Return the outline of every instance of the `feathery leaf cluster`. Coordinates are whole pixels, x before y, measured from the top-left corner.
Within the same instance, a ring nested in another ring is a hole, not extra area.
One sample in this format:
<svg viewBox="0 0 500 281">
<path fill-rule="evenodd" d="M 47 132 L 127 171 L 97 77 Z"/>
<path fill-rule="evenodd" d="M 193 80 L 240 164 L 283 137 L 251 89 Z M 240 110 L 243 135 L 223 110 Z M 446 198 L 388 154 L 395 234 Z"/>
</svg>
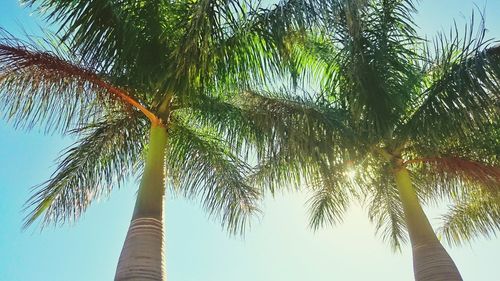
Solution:
<svg viewBox="0 0 500 281">
<path fill-rule="evenodd" d="M 306 59 L 308 66 L 303 70 L 321 78 L 320 91 L 316 94 L 271 94 L 258 91 L 240 105 L 268 134 L 271 147 L 259 156 L 263 159 L 255 176 L 261 182 L 272 183 L 271 190 L 288 184 L 307 185 L 313 193 L 310 203 L 311 225 L 315 228 L 325 224 L 339 222 L 351 198 L 360 198 L 368 210 L 369 218 L 374 222 L 383 239 L 397 249 L 407 240 L 405 217 L 393 177 L 395 164 L 404 166 L 411 171 L 417 193 L 424 203 L 443 199 L 452 202 L 451 212 L 444 216 L 443 232 L 450 242 L 467 240 L 481 234 L 491 236 L 498 227 L 497 211 L 500 200 L 499 147 L 500 135 L 498 130 L 500 90 L 500 47 L 485 39 L 484 26 L 480 23 L 477 34 L 472 23 L 467 29 L 463 37 L 456 26 L 448 36 L 440 35 L 432 44 L 418 36 L 412 18 L 415 8 L 414 1 L 372 1 L 350 0 L 346 1 L 328 1 L 333 8 L 322 15 L 321 21 L 326 27 L 302 37 L 294 48 L 295 55 Z M 479 202 L 487 202 L 483 207 Z"/>
<path fill-rule="evenodd" d="M 283 64 L 289 52 L 287 41 L 293 31 L 312 26 L 316 17 L 311 5 L 320 5 L 315 1 L 286 1 L 270 7 L 263 7 L 259 1 L 215 0 L 183 1 L 113 1 L 27 0 L 23 3 L 33 7 L 61 28 L 49 47 L 21 41 L 4 31 L 0 37 L 0 105 L 5 118 L 27 128 L 42 125 L 51 130 L 74 135 L 81 139 L 62 156 L 57 170 L 48 181 L 37 187 L 26 207 L 31 210 L 25 221 L 27 226 L 43 215 L 42 225 L 75 220 L 97 198 L 107 195 L 127 177 L 135 175 L 142 165 L 147 142 L 148 118 L 152 122 L 162 122 L 168 132 L 167 157 L 166 161 L 168 181 L 173 187 L 172 191 L 199 198 L 209 213 L 220 218 L 223 224 L 233 233 L 243 231 L 248 217 L 256 212 L 260 193 L 247 179 L 251 169 L 240 158 L 245 146 L 263 138 L 246 114 L 241 114 L 241 109 L 230 102 L 234 94 L 252 85 L 257 85 L 290 68 L 291 64 Z"/>
</svg>

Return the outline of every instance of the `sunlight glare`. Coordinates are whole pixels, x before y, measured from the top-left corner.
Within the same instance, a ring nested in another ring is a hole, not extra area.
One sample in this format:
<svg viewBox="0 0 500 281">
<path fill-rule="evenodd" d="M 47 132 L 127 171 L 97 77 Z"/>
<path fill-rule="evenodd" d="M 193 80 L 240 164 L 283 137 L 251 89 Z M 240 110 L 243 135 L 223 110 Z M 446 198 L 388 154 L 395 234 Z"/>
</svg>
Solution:
<svg viewBox="0 0 500 281">
<path fill-rule="evenodd" d="M 350 180 L 354 180 L 356 175 L 356 171 L 354 169 L 350 168 L 351 169 L 346 170 L 345 174 Z"/>
</svg>

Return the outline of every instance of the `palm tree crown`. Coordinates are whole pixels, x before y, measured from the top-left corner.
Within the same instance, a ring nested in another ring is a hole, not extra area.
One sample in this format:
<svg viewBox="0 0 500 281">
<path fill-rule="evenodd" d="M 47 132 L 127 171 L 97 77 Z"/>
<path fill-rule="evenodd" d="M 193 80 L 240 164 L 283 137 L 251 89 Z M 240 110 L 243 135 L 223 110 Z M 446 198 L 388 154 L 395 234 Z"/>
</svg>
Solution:
<svg viewBox="0 0 500 281">
<path fill-rule="evenodd" d="M 76 220 L 95 199 L 108 194 L 126 178 L 141 169 L 143 173 L 133 216 L 118 265 L 116 280 L 164 280 L 163 235 L 163 200 L 165 185 L 189 197 L 198 197 L 209 213 L 218 217 L 231 233 L 243 232 L 248 217 L 256 212 L 260 191 L 245 180 L 251 168 L 238 157 L 238 152 L 245 144 L 244 139 L 252 135 L 257 138 L 257 130 L 248 130 L 246 134 L 231 129 L 230 125 L 245 121 L 242 115 L 221 115 L 233 109 L 228 101 L 232 95 L 289 67 L 285 62 L 288 50 L 285 42 L 289 28 L 307 25 L 310 19 L 307 12 L 297 8 L 307 2 L 293 1 L 266 8 L 259 7 L 259 2 L 227 0 L 171 1 L 120 1 L 26 0 L 27 6 L 34 6 L 61 27 L 56 36 L 47 40 L 48 50 L 37 43 L 20 41 L 5 31 L 0 35 L 0 103 L 5 118 L 22 127 L 45 126 L 46 130 L 74 134 L 81 139 L 66 151 L 51 179 L 39 186 L 26 205 L 32 212 L 26 217 L 26 226 L 43 216 L 42 225 Z M 285 14 L 294 16 L 281 18 Z"/>
<path fill-rule="evenodd" d="M 147 142 L 148 123 L 162 122 L 170 130 L 167 160 L 169 175 L 174 187 L 188 195 L 201 195 L 206 208 L 216 213 L 227 211 L 227 221 L 235 230 L 247 212 L 252 212 L 258 191 L 245 183 L 243 179 L 249 168 L 233 154 L 234 150 L 223 140 L 212 124 L 198 122 L 196 116 L 201 111 L 208 110 L 215 114 L 220 109 L 203 105 L 211 100 L 221 100 L 254 82 L 263 80 L 266 71 L 276 71 L 278 65 L 272 65 L 280 55 L 275 45 L 280 39 L 277 35 L 272 42 L 264 33 L 272 23 L 274 10 L 262 9 L 257 13 L 257 6 L 236 1 L 146 1 L 24 1 L 30 5 L 37 4 L 38 10 L 46 11 L 48 18 L 61 25 L 60 36 L 53 38 L 57 46 L 47 40 L 49 49 L 44 49 L 37 43 L 20 41 L 4 31 L 0 49 L 0 87 L 5 94 L 1 96 L 4 116 L 22 127 L 44 126 L 48 129 L 71 133 L 83 137 L 76 145 L 67 150 L 51 180 L 40 186 L 29 202 L 34 208 L 26 223 L 30 224 L 45 211 L 44 223 L 75 220 L 95 198 L 107 193 L 127 176 L 140 169 L 143 150 Z M 243 216 L 233 217 L 237 212 Z"/>
<path fill-rule="evenodd" d="M 500 47 L 485 39 L 485 29 L 481 24 L 476 33 L 472 25 L 466 28 L 463 37 L 457 28 L 448 35 L 441 35 L 431 44 L 417 35 L 412 19 L 415 8 L 413 1 L 375 1 L 350 0 L 346 1 L 328 1 L 330 7 L 321 14 L 323 28 L 317 28 L 297 42 L 292 52 L 295 59 L 309 75 L 320 82 L 320 91 L 315 94 L 268 93 L 248 92 L 249 97 L 243 106 L 271 135 L 269 148 L 259 155 L 264 160 L 254 178 L 267 184 L 272 190 L 289 183 L 300 187 L 305 181 L 313 193 L 309 201 L 312 228 L 316 228 L 326 223 L 340 222 L 352 197 L 361 199 L 382 237 L 397 249 L 410 237 L 416 257 L 420 254 L 417 246 L 439 243 L 421 209 L 419 202 L 429 203 L 441 199 L 450 200 L 453 204 L 449 213 L 445 215 L 441 231 L 449 241 L 458 243 L 482 235 L 493 235 L 500 226 L 500 170 L 499 153 Z M 458 274 L 448 279 L 438 274 L 425 278 L 425 270 L 419 273 L 416 265 L 417 280 L 461 280 Z M 443 248 L 439 252 L 446 255 Z"/>
<path fill-rule="evenodd" d="M 377 194 L 391 191 L 390 175 L 394 160 L 411 170 L 421 199 L 432 200 L 443 196 L 456 201 L 476 195 L 497 196 L 499 177 L 498 140 L 498 102 L 500 95 L 500 48 L 485 39 L 483 26 L 475 34 L 472 27 L 466 28 L 467 38 L 460 38 L 458 31 L 450 33 L 450 38 L 440 35 L 432 47 L 415 33 L 411 19 L 414 9 L 412 1 L 376 1 L 368 3 L 361 1 L 338 1 L 335 11 L 328 19 L 326 29 L 319 34 L 311 34 L 298 46 L 295 55 L 300 56 L 302 61 L 313 64 L 314 77 L 321 78 L 321 91 L 313 94 L 290 90 L 286 92 L 247 92 L 241 107 L 266 129 L 274 132 L 274 146 L 260 156 L 268 158 L 260 166 L 255 178 L 264 181 L 274 190 L 283 180 L 300 185 L 304 179 L 295 175 L 303 175 L 312 188 L 321 188 L 311 202 L 312 212 L 312 224 L 315 228 L 328 221 L 333 222 L 342 214 L 347 204 L 348 193 L 364 190 L 373 195 L 370 211 L 378 222 L 390 222 L 389 238 L 398 246 L 402 224 L 398 223 L 398 206 L 390 206 L 390 194 Z M 378 215 L 395 214 L 379 221 Z M 266 114 L 273 115 L 274 119 L 264 120 Z M 377 211 L 375 206 L 387 208 Z"/>
</svg>

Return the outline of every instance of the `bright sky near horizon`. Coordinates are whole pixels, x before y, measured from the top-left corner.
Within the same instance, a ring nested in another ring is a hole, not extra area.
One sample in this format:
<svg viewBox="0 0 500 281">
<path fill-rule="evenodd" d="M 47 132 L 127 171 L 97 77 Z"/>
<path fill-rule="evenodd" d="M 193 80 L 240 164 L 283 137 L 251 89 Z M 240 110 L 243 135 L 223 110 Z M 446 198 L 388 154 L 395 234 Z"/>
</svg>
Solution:
<svg viewBox="0 0 500 281">
<path fill-rule="evenodd" d="M 400 253 L 395 253 L 375 235 L 374 228 L 361 208 L 353 206 L 342 225 L 323 229 L 314 233 L 307 226 L 306 195 L 295 193 L 279 195 L 274 199 L 268 198 L 262 207 L 264 216 L 255 220 L 252 228 L 244 238 L 228 237 L 217 222 L 208 219 L 198 203 L 168 196 L 166 219 L 167 241 L 167 270 L 169 280 L 180 281 L 333 281 L 408 281 L 413 280 L 411 253 L 407 247 Z M 133 208 L 137 182 L 132 178 L 122 189 L 113 191 L 110 198 L 94 203 L 77 223 L 56 228 L 49 228 L 41 232 L 32 229 L 21 231 L 24 201 L 30 196 L 29 188 L 48 179 L 55 168 L 55 160 L 61 150 L 71 144 L 71 140 L 56 135 L 46 136 L 36 130 L 28 132 L 13 129 L 11 125 L 0 119 L 0 281 L 65 281 L 112 280 Z M 433 37 L 440 30 L 448 30 L 455 19 L 460 26 L 469 20 L 472 10 L 485 8 L 488 36 L 500 40 L 500 0 L 422 0 L 418 6 L 419 13 L 414 16 L 423 36 Z M 448 248 L 466 281 L 500 281 L 500 239 L 480 239 L 467 246 Z M 46 26 L 38 14 L 20 6 L 16 0 L 0 0 L 0 26 L 18 37 L 23 35 L 22 26 L 30 33 L 39 33 L 36 23 Z"/>
</svg>

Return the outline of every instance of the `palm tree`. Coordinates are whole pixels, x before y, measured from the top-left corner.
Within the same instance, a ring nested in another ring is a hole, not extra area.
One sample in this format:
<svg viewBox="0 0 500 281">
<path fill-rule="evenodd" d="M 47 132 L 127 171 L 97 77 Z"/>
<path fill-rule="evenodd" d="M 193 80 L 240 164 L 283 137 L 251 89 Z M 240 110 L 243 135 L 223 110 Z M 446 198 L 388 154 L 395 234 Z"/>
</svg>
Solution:
<svg viewBox="0 0 500 281">
<path fill-rule="evenodd" d="M 313 194 L 309 201 L 311 225 L 315 229 L 327 223 L 339 223 L 352 198 L 360 199 L 367 207 L 370 220 L 374 222 L 383 238 L 398 250 L 408 237 L 412 246 L 415 280 L 420 281 L 462 280 L 456 265 L 443 246 L 422 209 L 422 204 L 446 201 L 452 204 L 440 232 L 452 243 L 461 243 L 481 235 L 490 236 L 500 229 L 500 110 L 500 46 L 493 46 L 485 37 L 483 25 L 475 34 L 472 26 L 465 29 L 464 36 L 456 28 L 448 36 L 440 35 L 433 45 L 417 35 L 411 18 L 415 10 L 413 1 L 391 0 L 371 1 L 349 0 L 345 1 L 329 1 L 330 8 L 322 15 L 323 27 L 296 41 L 292 55 L 298 64 L 309 65 L 307 74 L 320 81 L 320 92 L 308 95 L 312 90 L 273 93 L 263 91 L 247 92 L 238 106 L 270 135 L 268 148 L 257 150 L 262 162 L 254 177 L 273 191 L 280 187 L 294 185 L 300 188 L 305 182 Z"/>
<path fill-rule="evenodd" d="M 47 13 L 47 18 L 60 25 L 59 35 L 46 40 L 45 48 L 36 43 L 22 41 L 4 31 L 0 43 L 0 103 L 4 117 L 19 127 L 43 126 L 48 130 L 76 135 L 81 139 L 65 152 L 53 177 L 38 187 L 26 205 L 32 210 L 26 218 L 26 227 L 41 217 L 41 225 L 58 224 L 76 220 L 96 198 L 107 195 L 125 179 L 142 169 L 142 177 L 131 222 L 118 264 L 115 280 L 165 280 L 164 259 L 163 208 L 166 185 L 189 197 L 199 197 L 209 214 L 219 217 L 231 233 L 241 232 L 248 223 L 247 218 L 257 211 L 256 203 L 260 192 L 245 180 L 251 168 L 238 157 L 238 151 L 245 146 L 245 138 L 259 138 L 255 128 L 245 133 L 224 129 L 237 127 L 238 122 L 250 122 L 239 117 L 207 120 L 204 115 L 220 116 L 232 107 L 224 107 L 232 94 L 255 83 L 262 83 L 268 75 L 283 68 L 278 62 L 287 54 L 283 44 L 287 27 L 278 25 L 284 12 L 301 14 L 285 18 L 288 25 L 298 26 L 306 22 L 301 10 L 280 5 L 265 9 L 244 1 L 218 0 L 186 1 L 116 1 L 30 0 L 25 2 Z"/>
</svg>

